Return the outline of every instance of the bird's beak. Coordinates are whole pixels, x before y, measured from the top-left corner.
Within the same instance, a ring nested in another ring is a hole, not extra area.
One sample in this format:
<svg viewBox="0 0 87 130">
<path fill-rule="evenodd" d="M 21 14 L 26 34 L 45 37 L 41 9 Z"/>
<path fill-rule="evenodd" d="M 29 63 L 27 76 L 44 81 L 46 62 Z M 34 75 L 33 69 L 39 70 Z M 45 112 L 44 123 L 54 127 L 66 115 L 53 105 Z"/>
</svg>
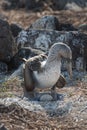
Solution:
<svg viewBox="0 0 87 130">
<path fill-rule="evenodd" d="M 67 68 L 68 66 L 67 70 L 68 68 L 68 73 L 69 73 L 71 80 L 72 78 L 72 60 L 69 59 L 68 61 L 68 65 Z"/>
</svg>

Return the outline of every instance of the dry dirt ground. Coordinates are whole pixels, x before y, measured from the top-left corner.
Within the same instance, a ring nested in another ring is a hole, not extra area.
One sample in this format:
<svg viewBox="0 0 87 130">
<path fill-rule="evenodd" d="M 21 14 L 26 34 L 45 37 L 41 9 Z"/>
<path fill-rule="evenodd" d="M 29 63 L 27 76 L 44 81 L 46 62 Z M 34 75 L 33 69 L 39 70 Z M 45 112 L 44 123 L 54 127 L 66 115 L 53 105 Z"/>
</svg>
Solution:
<svg viewBox="0 0 87 130">
<path fill-rule="evenodd" d="M 5 125 L 4 126 L 9 130 L 87 130 L 87 87 L 87 83 L 85 83 L 83 82 L 78 80 L 76 85 L 74 86 L 65 87 L 61 89 L 57 89 L 58 93 L 66 93 L 67 95 L 64 100 L 66 101 L 69 100 L 75 103 L 72 110 L 67 114 L 63 116 L 51 115 L 49 113 L 45 112 L 36 112 L 30 111 L 26 109 L 22 108 L 18 105 L 17 104 L 13 104 L 9 106 L 5 106 L 1 104 L 0 105 L 0 123 Z M 45 15 L 54 15 L 58 18 L 60 22 L 66 23 L 70 23 L 77 27 L 78 26 L 81 24 L 87 23 L 87 11 L 85 10 L 76 12 L 72 11 L 54 11 L 48 8 L 47 8 L 42 12 L 38 12 L 36 13 L 32 11 L 27 11 L 24 9 L 17 10 L 13 10 L 5 11 L 0 8 L 0 17 L 6 19 L 9 23 L 13 23 L 14 22 L 19 23 L 22 27 L 26 28 L 30 26 L 29 25 L 37 19 Z M 18 79 L 13 79 L 13 81 L 7 82 L 2 84 L 0 90 L 0 98 L 9 97 L 11 97 L 15 95 L 19 95 L 23 94 L 23 85 L 21 85 L 21 81 L 16 80 Z M 2 2 L 2 0 L 0 0 L 0 5 Z"/>
</svg>

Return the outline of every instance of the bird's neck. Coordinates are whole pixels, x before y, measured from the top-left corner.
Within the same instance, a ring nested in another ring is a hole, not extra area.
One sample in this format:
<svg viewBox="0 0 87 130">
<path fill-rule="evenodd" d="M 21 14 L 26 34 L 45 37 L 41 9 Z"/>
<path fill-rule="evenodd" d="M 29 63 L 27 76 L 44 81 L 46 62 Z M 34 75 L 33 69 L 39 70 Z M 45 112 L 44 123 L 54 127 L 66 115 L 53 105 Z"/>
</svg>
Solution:
<svg viewBox="0 0 87 130">
<path fill-rule="evenodd" d="M 57 66 L 61 67 L 61 58 L 55 57 L 57 56 L 49 55 L 46 62 L 45 66 L 48 68 L 49 67 L 53 67 Z"/>
</svg>

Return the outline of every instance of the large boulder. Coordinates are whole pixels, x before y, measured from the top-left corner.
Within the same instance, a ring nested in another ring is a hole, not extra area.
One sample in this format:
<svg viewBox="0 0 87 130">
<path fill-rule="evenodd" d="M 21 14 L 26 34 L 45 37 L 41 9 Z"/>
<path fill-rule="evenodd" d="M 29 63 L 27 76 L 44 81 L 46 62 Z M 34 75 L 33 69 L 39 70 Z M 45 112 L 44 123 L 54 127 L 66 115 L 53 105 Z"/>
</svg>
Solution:
<svg viewBox="0 0 87 130">
<path fill-rule="evenodd" d="M 20 48 L 24 46 L 26 47 L 30 47 L 39 49 L 45 51 L 43 52 L 48 52 L 50 47 L 55 43 L 58 42 L 63 42 L 67 44 L 71 47 L 73 56 L 73 68 L 79 67 L 78 68 L 81 70 L 83 70 L 83 68 L 86 68 L 87 62 L 87 58 L 86 60 L 87 54 L 87 35 L 79 32 L 77 31 L 68 31 L 70 32 L 65 31 L 61 31 L 47 30 L 34 30 L 28 29 L 30 30 L 20 32 L 17 38 L 17 44 L 18 48 L 20 45 Z"/>
<path fill-rule="evenodd" d="M 28 29 L 37 29 L 41 30 L 40 29 L 50 30 L 54 30 L 63 31 L 61 30 L 68 31 L 73 31 L 78 30 L 74 27 L 72 26 L 74 25 L 67 23 L 59 23 L 58 19 L 54 16 L 52 15 L 46 15 L 48 16 L 44 16 L 37 20 L 32 24 L 31 25 Z"/>
<path fill-rule="evenodd" d="M 16 48 L 17 49 L 13 38 L 12 35 L 11 30 L 10 32 L 10 27 L 7 21 L 0 19 L 0 61 L 9 62 L 13 56 L 16 52 Z"/>
<path fill-rule="evenodd" d="M 12 34 L 14 37 L 18 37 L 17 36 L 19 33 L 20 32 L 24 29 L 19 25 L 15 23 L 12 23 L 10 26 Z"/>
<path fill-rule="evenodd" d="M 25 7 L 30 10 L 33 9 L 37 11 L 43 8 L 43 4 L 44 5 L 42 0 L 26 0 Z"/>
<path fill-rule="evenodd" d="M 41 18 L 35 21 L 30 27 L 30 28 L 35 29 L 44 29 L 57 30 L 59 26 L 59 24 L 58 19 L 54 16 L 53 16 L 47 15 L 49 16 L 44 16 Z"/>
</svg>

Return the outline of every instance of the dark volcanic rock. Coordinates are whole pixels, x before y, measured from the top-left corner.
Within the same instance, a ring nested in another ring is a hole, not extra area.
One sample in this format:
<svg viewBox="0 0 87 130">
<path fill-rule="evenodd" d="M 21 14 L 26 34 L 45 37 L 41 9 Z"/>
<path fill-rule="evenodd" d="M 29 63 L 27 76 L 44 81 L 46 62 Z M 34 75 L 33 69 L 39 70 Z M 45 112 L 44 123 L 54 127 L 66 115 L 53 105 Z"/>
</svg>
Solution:
<svg viewBox="0 0 87 130">
<path fill-rule="evenodd" d="M 17 8 L 20 0 L 6 0 L 8 1 L 4 2 L 4 6 L 3 4 L 4 8 L 4 9 L 8 9 Z"/>
<path fill-rule="evenodd" d="M 67 23 L 66 23 L 60 23 L 59 26 L 58 31 L 76 31 L 78 29 L 76 28 L 71 24 Z"/>
<path fill-rule="evenodd" d="M 57 30 L 59 26 L 59 24 L 58 19 L 54 16 L 49 16 L 51 15 L 47 16 L 43 16 L 43 17 L 39 19 L 30 26 L 30 28 L 35 29 L 44 29 Z"/>
<path fill-rule="evenodd" d="M 15 38 L 18 34 L 20 34 L 18 33 L 24 29 L 19 25 L 14 23 L 13 23 L 10 25 L 12 34 Z"/>
<path fill-rule="evenodd" d="M 87 50 L 86 52 L 87 46 L 87 35 L 79 32 L 77 31 L 73 31 L 75 32 L 71 31 L 67 32 L 68 31 L 60 31 L 44 30 L 26 30 L 28 31 L 24 31 L 20 32 L 17 38 L 17 42 L 18 48 L 20 45 L 20 48 L 24 46 L 26 46 L 43 50 L 43 51 L 48 52 L 49 49 L 52 45 L 53 44 L 57 42 L 63 42 L 67 44 L 71 47 L 73 55 L 73 68 L 76 67 L 74 68 L 78 67 L 76 68 L 83 70 L 81 69 L 86 68 L 87 60 L 85 59 L 87 56 Z M 83 64 L 84 60 L 86 63 Z M 86 67 L 83 67 L 84 66 Z"/>
<path fill-rule="evenodd" d="M 52 4 L 53 9 L 61 10 L 64 9 L 65 6 L 67 2 L 67 0 L 52 0 L 53 4 L 53 6 Z"/>
<path fill-rule="evenodd" d="M 0 62 L 0 73 L 7 72 L 8 71 L 8 67 L 6 63 Z"/>
<path fill-rule="evenodd" d="M 60 10 L 67 9 L 70 10 L 68 9 L 73 10 L 81 10 L 83 8 L 87 7 L 87 0 L 52 0 L 52 4 L 53 2 L 52 7 L 54 10 Z"/>
<path fill-rule="evenodd" d="M 16 51 L 16 47 L 14 41 L 14 40 L 11 33 L 9 24 L 8 23 L 8 22 L 1 19 L 0 20 L 0 61 L 9 62 L 11 58 L 12 58 Z"/>
<path fill-rule="evenodd" d="M 34 1 L 30 0 L 8 0 L 3 3 L 3 8 L 6 9 L 12 9 L 17 8 L 15 9 L 21 8 L 25 8 L 30 10 L 33 9 L 38 10 L 36 11 L 40 10 L 43 5 L 43 1 L 39 0 L 32 0 Z"/>
<path fill-rule="evenodd" d="M 76 31 L 77 29 L 75 27 L 74 28 L 72 24 L 66 23 L 59 23 L 58 19 L 54 16 L 50 15 L 46 16 L 44 16 L 41 18 L 35 21 L 29 28 L 30 29 L 40 29 L 38 30 L 42 29 L 47 30 L 52 30 L 65 31 Z"/>
<path fill-rule="evenodd" d="M 37 10 L 36 11 L 40 10 L 43 6 L 43 1 L 39 0 L 26 0 L 26 8 L 30 10 L 33 9 Z"/>
</svg>

